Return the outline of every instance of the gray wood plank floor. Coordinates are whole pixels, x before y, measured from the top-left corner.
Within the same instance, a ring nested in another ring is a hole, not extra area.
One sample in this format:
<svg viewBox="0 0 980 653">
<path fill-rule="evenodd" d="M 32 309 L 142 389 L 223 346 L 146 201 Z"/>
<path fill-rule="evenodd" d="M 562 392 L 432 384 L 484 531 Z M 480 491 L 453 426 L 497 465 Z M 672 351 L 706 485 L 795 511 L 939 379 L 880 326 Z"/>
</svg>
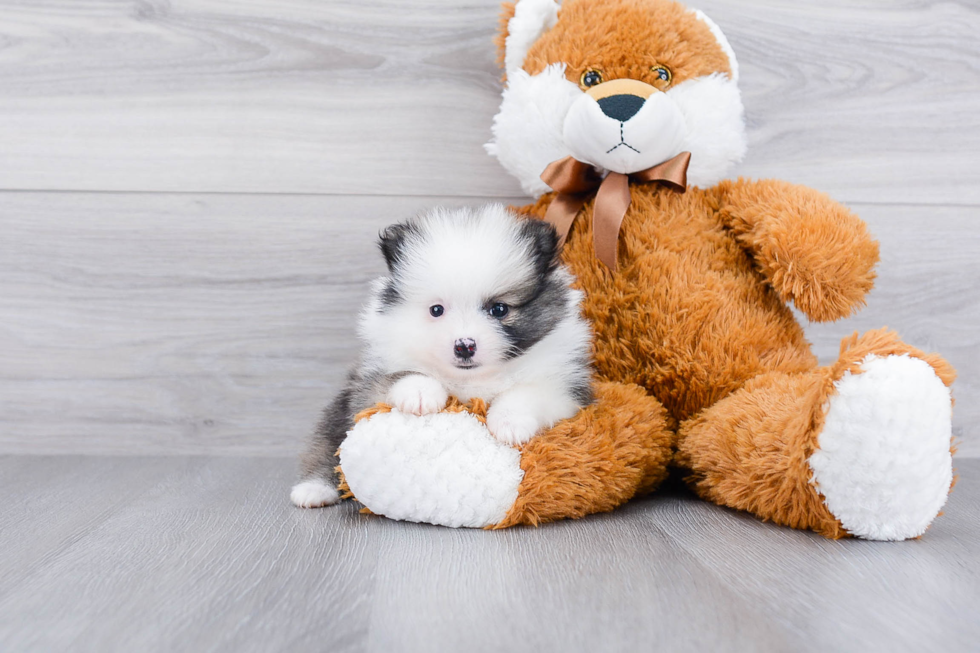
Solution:
<svg viewBox="0 0 980 653">
<path fill-rule="evenodd" d="M 973 651 L 980 641 L 980 459 L 980 388 L 980 49 L 980 9 L 970 1 L 707 0 L 697 3 L 723 27 L 740 57 L 750 153 L 734 174 L 783 178 L 825 190 L 863 215 L 883 245 L 879 281 L 865 310 L 843 323 L 806 327 L 821 359 L 832 360 L 842 335 L 888 324 L 917 346 L 941 351 L 960 369 L 953 429 L 961 442 L 960 481 L 941 520 L 921 540 L 896 544 L 828 541 L 705 504 L 678 488 L 586 520 L 496 533 L 451 530 L 360 516 L 350 504 L 324 511 L 297 511 L 286 502 L 297 447 L 354 356 L 353 322 L 369 279 L 382 270 L 373 240 L 379 228 L 427 206 L 498 200 L 523 203 L 517 184 L 481 150 L 499 101 L 500 83 L 492 43 L 498 0 L 118 0 L 98 2 L 0 0 L 0 651 L 620 651 Z"/>
<path fill-rule="evenodd" d="M 980 460 L 960 461 L 961 479 L 943 515 L 922 539 L 902 543 L 836 542 L 768 524 L 701 502 L 679 487 L 584 520 L 496 532 L 445 529 L 360 515 L 351 504 L 319 511 L 296 510 L 285 500 L 293 461 L 277 458 L 2 456 L 0 468 L 0 650 L 9 651 L 493 651 L 973 651 L 980 638 L 976 607 L 980 601 Z"/>
</svg>

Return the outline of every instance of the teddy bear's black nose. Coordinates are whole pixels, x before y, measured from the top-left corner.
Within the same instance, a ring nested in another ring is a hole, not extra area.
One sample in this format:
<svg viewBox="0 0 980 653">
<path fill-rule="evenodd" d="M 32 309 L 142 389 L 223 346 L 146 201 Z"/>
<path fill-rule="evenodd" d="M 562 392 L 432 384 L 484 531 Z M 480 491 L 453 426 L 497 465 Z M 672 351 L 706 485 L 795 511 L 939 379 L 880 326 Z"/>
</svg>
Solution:
<svg viewBox="0 0 980 653">
<path fill-rule="evenodd" d="M 454 352 L 456 357 L 464 360 L 472 358 L 474 356 L 476 348 L 476 344 L 475 340 L 468 338 L 463 338 L 455 340 Z"/>
<path fill-rule="evenodd" d="M 619 94 L 603 98 L 597 101 L 604 114 L 613 119 L 624 122 L 630 119 L 638 112 L 645 102 L 644 98 L 636 95 L 628 94 Z"/>
</svg>

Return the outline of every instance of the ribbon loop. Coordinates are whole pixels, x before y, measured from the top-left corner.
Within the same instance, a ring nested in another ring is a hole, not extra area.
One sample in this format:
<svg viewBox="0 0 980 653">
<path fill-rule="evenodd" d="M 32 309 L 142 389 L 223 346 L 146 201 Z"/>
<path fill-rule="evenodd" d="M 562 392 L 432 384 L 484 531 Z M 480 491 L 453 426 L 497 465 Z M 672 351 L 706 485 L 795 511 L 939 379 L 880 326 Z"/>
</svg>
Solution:
<svg viewBox="0 0 980 653">
<path fill-rule="evenodd" d="M 541 175 L 541 179 L 554 190 L 562 194 L 577 194 L 590 192 L 596 189 L 603 180 L 595 170 L 593 166 L 569 156 L 550 163 Z"/>
<path fill-rule="evenodd" d="M 593 236 L 595 252 L 600 261 L 613 271 L 617 269 L 619 230 L 631 202 L 629 182 L 659 182 L 678 192 L 686 192 L 687 170 L 691 157 L 690 152 L 683 152 L 674 158 L 650 168 L 626 175 L 610 171 L 603 180 L 596 172 L 593 166 L 569 156 L 549 164 L 541 175 L 541 179 L 558 193 L 547 209 L 545 220 L 554 226 L 558 232 L 560 245 L 564 244 L 575 218 L 588 199 L 592 191 L 596 191 L 593 219 Z"/>
</svg>

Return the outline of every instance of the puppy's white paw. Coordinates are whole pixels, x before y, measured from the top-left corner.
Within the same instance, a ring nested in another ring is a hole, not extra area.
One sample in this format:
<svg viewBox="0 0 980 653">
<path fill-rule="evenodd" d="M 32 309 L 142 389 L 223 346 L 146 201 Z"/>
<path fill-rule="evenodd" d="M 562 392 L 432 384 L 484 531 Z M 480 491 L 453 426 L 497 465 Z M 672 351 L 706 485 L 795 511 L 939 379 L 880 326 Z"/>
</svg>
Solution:
<svg viewBox="0 0 980 653">
<path fill-rule="evenodd" d="M 404 413 L 419 415 L 424 415 L 437 412 L 446 406 L 448 395 L 446 388 L 439 382 L 429 377 L 417 374 L 413 374 L 405 377 L 393 384 L 388 394 L 388 403 Z"/>
<path fill-rule="evenodd" d="M 502 442 L 512 445 L 520 445 L 528 441 L 536 434 L 540 427 L 539 421 L 532 413 L 525 411 L 510 409 L 504 406 L 497 407 L 491 406 L 487 414 L 487 428 L 493 436 Z"/>
<path fill-rule="evenodd" d="M 293 486 L 290 495 L 291 502 L 298 507 L 309 508 L 317 508 L 335 504 L 341 499 L 337 489 L 326 484 L 322 480 L 310 479 L 312 480 L 303 481 Z"/>
</svg>

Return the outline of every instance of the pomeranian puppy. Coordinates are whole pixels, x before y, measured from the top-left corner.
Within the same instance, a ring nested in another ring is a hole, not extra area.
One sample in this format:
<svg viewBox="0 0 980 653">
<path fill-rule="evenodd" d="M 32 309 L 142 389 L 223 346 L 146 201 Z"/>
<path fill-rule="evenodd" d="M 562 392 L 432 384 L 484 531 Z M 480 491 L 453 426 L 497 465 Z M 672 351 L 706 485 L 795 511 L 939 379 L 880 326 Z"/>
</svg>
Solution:
<svg viewBox="0 0 980 653">
<path fill-rule="evenodd" d="M 571 416 L 591 401 L 591 330 L 579 311 L 582 293 L 571 287 L 572 275 L 558 262 L 559 244 L 555 229 L 541 220 L 519 218 L 501 205 L 488 205 L 477 209 L 435 210 L 383 230 L 379 243 L 389 274 L 376 280 L 360 319 L 359 334 L 363 347 L 359 362 L 350 372 L 344 389 L 326 410 L 301 461 L 301 481 L 292 488 L 291 501 L 299 507 L 318 507 L 337 503 L 336 453 L 359 412 L 381 401 L 403 412 L 422 416 L 443 409 L 450 394 L 464 401 L 478 397 L 488 402 L 487 427 L 493 436 L 511 445 L 523 444 L 542 429 Z"/>
</svg>

